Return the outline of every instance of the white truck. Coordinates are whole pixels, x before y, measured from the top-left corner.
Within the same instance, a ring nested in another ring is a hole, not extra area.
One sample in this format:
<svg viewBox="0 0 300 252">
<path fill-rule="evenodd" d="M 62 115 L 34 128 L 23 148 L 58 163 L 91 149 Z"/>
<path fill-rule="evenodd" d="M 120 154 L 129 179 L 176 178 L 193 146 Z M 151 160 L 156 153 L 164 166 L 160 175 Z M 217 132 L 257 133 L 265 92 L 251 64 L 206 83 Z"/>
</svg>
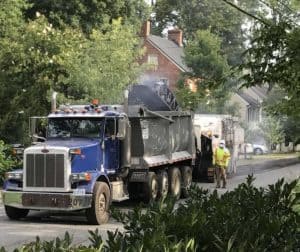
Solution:
<svg viewBox="0 0 300 252">
<path fill-rule="evenodd" d="M 201 131 L 201 134 L 211 139 L 213 151 L 217 147 L 220 140 L 223 139 L 226 141 L 226 147 L 230 150 L 231 156 L 231 160 L 227 172 L 232 174 L 236 173 L 236 162 L 238 158 L 239 147 L 244 141 L 244 130 L 239 124 L 238 118 L 230 115 L 218 114 L 194 114 L 194 127 L 200 127 Z M 206 173 L 207 179 L 212 182 L 214 177 L 214 172 L 212 167 L 208 167 L 201 173 Z"/>
</svg>

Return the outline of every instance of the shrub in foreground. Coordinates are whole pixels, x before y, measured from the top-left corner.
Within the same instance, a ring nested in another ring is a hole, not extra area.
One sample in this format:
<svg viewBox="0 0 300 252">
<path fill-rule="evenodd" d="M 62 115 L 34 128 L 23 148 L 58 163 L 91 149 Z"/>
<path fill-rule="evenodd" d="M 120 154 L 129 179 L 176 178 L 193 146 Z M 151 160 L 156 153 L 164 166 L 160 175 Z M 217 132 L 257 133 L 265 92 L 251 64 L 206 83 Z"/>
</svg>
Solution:
<svg viewBox="0 0 300 252">
<path fill-rule="evenodd" d="M 207 191 L 194 187 L 190 193 L 191 197 L 183 203 L 175 204 L 175 200 L 169 198 L 160 202 L 154 202 L 146 208 L 137 207 L 128 213 L 122 213 L 118 211 L 113 211 L 114 218 L 123 223 L 125 231 L 121 232 L 117 230 L 113 232 L 108 231 L 108 239 L 104 242 L 97 231 L 90 231 L 90 246 L 73 247 L 70 236 L 67 232 L 64 239 L 57 239 L 49 242 L 37 240 L 22 247 L 19 251 L 300 251 L 300 214 L 296 211 L 300 193 L 296 187 L 297 181 L 285 184 L 283 179 L 267 188 L 254 188 L 253 183 L 253 178 L 249 176 L 246 183 L 241 184 L 233 191 L 220 195 L 215 191 L 211 194 Z"/>
</svg>

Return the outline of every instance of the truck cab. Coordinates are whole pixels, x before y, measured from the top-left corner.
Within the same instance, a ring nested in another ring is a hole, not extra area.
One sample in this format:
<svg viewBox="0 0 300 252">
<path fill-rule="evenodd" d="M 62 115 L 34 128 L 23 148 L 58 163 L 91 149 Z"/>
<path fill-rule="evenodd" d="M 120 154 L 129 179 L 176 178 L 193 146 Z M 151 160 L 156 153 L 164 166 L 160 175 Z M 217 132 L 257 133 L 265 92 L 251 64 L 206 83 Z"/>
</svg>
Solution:
<svg viewBox="0 0 300 252">
<path fill-rule="evenodd" d="M 34 135 L 35 144 L 25 149 L 24 154 L 23 170 L 9 172 L 3 188 L 3 200 L 8 217 L 15 219 L 25 217 L 30 209 L 43 210 L 60 210 L 69 211 L 86 209 L 88 220 L 92 223 L 105 223 L 108 217 L 104 214 L 107 210 L 112 199 L 111 188 L 128 167 L 128 162 L 120 156 L 126 145 L 124 141 L 128 120 L 125 114 L 118 111 L 117 107 L 93 105 L 62 107 L 50 114 L 48 118 L 46 137 Z M 95 194 L 100 194 L 100 200 L 96 207 L 102 209 L 102 214 L 97 216 L 95 208 Z M 114 195 L 116 199 L 127 197 L 122 190 L 122 195 Z"/>
</svg>

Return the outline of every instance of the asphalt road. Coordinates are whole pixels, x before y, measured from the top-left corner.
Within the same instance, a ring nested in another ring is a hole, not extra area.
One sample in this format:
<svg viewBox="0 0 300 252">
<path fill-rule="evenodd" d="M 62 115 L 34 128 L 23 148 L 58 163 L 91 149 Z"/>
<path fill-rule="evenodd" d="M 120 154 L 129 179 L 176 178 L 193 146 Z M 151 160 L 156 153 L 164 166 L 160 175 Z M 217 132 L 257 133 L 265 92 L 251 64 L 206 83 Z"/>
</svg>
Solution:
<svg viewBox="0 0 300 252">
<path fill-rule="evenodd" d="M 34 241 L 36 236 L 40 237 L 47 240 L 52 240 L 58 236 L 62 238 L 67 230 L 73 237 L 73 244 L 90 244 L 88 238 L 88 230 L 93 230 L 98 229 L 103 238 L 106 239 L 107 235 L 107 231 L 114 231 L 117 229 L 122 230 L 122 225 L 111 219 L 107 224 L 99 226 L 95 225 L 88 225 L 83 212 L 70 215 L 67 215 L 63 213 L 55 213 L 34 211 L 30 211 L 30 213 L 26 219 L 18 221 L 12 221 L 7 218 L 5 214 L 4 207 L 0 205 L 0 247 L 3 246 L 9 251 L 11 251 L 15 248 L 20 247 L 22 244 Z"/>
<path fill-rule="evenodd" d="M 93 230 L 98 229 L 103 238 L 106 239 L 107 235 L 107 231 L 123 230 L 122 225 L 111 218 L 108 224 L 97 226 L 88 225 L 85 218 L 84 213 L 79 212 L 67 215 L 62 213 L 31 211 L 29 215 L 26 219 L 19 221 L 11 221 L 6 217 L 3 206 L 0 204 L 0 247 L 3 246 L 9 251 L 21 246 L 22 244 L 34 241 L 36 236 L 40 236 L 42 239 L 51 240 L 58 236 L 62 238 L 67 230 L 73 237 L 73 244 L 89 244 L 88 236 L 88 230 Z M 284 177 L 288 181 L 295 179 L 300 177 L 300 163 L 284 167 L 276 167 L 260 170 L 249 169 L 249 172 L 235 176 L 228 181 L 228 190 L 232 190 L 239 184 L 245 181 L 247 174 L 254 172 L 256 179 L 254 183 L 257 186 L 266 186 L 275 182 L 280 178 Z M 126 211 L 134 206 L 134 203 L 129 202 L 125 202 L 117 205 L 117 207 L 123 211 Z M 212 190 L 214 190 L 215 186 L 214 184 L 198 183 L 199 186 Z M 220 193 L 225 192 L 225 189 L 218 189 Z"/>
</svg>

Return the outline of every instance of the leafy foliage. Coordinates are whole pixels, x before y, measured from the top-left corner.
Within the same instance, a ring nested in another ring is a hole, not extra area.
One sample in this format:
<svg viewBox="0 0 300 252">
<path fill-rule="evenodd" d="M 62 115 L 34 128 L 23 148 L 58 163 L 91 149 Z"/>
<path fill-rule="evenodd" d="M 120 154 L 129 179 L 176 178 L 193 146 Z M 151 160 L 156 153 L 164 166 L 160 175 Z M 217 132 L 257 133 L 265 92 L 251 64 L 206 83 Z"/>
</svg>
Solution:
<svg viewBox="0 0 300 252">
<path fill-rule="evenodd" d="M 260 128 L 263 134 L 263 136 L 269 146 L 271 146 L 271 144 L 279 144 L 283 142 L 284 142 L 285 136 L 283 128 L 283 123 L 275 118 L 268 116 L 270 117 L 266 117 L 262 123 L 260 124 Z"/>
<path fill-rule="evenodd" d="M 5 178 L 5 173 L 11 170 L 17 166 L 18 165 L 18 161 L 12 156 L 12 151 L 11 147 L 7 145 L 1 140 L 0 141 L 0 185 L 2 185 Z"/>
<path fill-rule="evenodd" d="M 204 105 L 208 112 L 210 107 L 219 107 L 215 104 L 219 103 L 223 104 L 229 89 L 230 82 L 226 79 L 229 69 L 226 59 L 222 53 L 221 48 L 221 41 L 218 36 L 214 35 L 208 30 L 200 30 L 195 33 L 195 38 L 187 42 L 185 49 L 185 57 L 184 59 L 188 67 L 194 71 L 186 76 L 193 80 L 197 85 L 197 92 L 191 92 L 186 85 L 181 85 L 178 94 L 179 100 L 183 106 L 189 105 L 188 106 L 194 109 L 201 109 Z"/>
<path fill-rule="evenodd" d="M 148 242 L 153 246 L 161 243 L 161 240 L 166 239 L 170 242 L 187 241 L 190 239 L 194 239 L 197 250 L 213 251 L 218 250 L 248 251 L 254 249 L 257 251 L 278 249 L 282 251 L 296 249 L 299 244 L 299 232 L 298 228 L 299 215 L 292 211 L 292 206 L 296 203 L 295 198 L 291 200 L 291 193 L 296 184 L 296 181 L 285 185 L 283 180 L 278 181 L 275 185 L 270 185 L 268 189 L 256 188 L 252 185 L 253 178 L 249 177 L 246 183 L 242 184 L 232 192 L 228 192 L 221 196 L 218 195 L 216 191 L 212 194 L 200 189 L 196 189 L 192 190 L 190 199 L 184 204 L 179 205 L 174 212 L 174 202 L 168 201 L 163 204 L 153 207 L 145 212 L 145 214 L 135 211 L 120 218 L 127 232 L 120 234 L 129 245 L 135 244 L 142 240 L 144 245 Z M 151 235 L 151 232 L 156 233 Z"/>
<path fill-rule="evenodd" d="M 36 12 L 39 12 L 47 17 L 48 21 L 56 27 L 64 28 L 67 25 L 76 28 L 82 29 L 85 33 L 90 34 L 95 29 L 107 30 L 107 23 L 111 23 L 115 19 L 121 18 L 124 22 L 132 24 L 139 24 L 141 20 L 146 20 L 149 13 L 145 1 L 141 0 L 132 1 L 128 0 L 123 1 L 119 0 L 112 1 L 106 0 L 75 0 L 71 1 L 57 0 L 44 1 L 38 0 L 29 0 L 31 7 L 27 10 L 26 15 L 31 19 L 35 18 Z"/>
<path fill-rule="evenodd" d="M 214 80 L 219 80 L 223 77 L 225 72 L 228 71 L 228 67 L 227 63 L 222 54 L 221 49 L 221 41 L 218 36 L 214 35 L 208 30 L 198 30 L 195 34 L 195 38 L 187 43 L 185 50 L 185 61 L 188 67 L 192 68 L 194 75 L 203 78 L 203 82 L 210 82 Z M 212 84 L 209 86 L 213 86 Z"/>
<path fill-rule="evenodd" d="M 88 37 L 83 33 L 80 27 L 70 27 L 66 23 L 62 29 L 60 26 L 54 27 L 47 18 L 39 13 L 28 22 L 23 17 L 23 12 L 31 6 L 20 0 L 14 0 L 16 8 L 11 8 L 11 3 L 6 0 L 0 11 L 1 32 L 0 49 L 0 122 L 0 138 L 8 142 L 27 142 L 27 117 L 34 115 L 46 115 L 50 107 L 50 97 L 53 90 L 59 92 L 58 102 L 86 102 L 98 97 L 102 102 L 120 102 L 121 90 L 129 84 L 135 81 L 139 73 L 139 68 L 136 62 L 141 53 L 140 41 L 136 34 L 136 26 L 122 20 L 121 18 L 116 20 L 112 19 L 108 22 L 102 24 L 105 32 L 98 29 L 92 30 Z M 55 1 L 48 1 L 49 9 Z M 2 27 L 11 28 L 10 32 Z M 81 1 L 73 1 L 77 4 Z M 132 18 L 135 14 L 131 12 Z"/>
<path fill-rule="evenodd" d="M 247 74 L 243 74 L 243 84 L 246 86 L 265 85 L 269 85 L 270 89 L 274 87 L 282 91 L 282 95 L 273 103 L 268 111 L 275 116 L 282 115 L 294 116 L 299 116 L 299 110 L 297 104 L 299 104 L 299 61 L 300 49 L 299 45 L 300 31 L 298 23 L 299 19 L 297 12 L 293 4 L 294 1 L 282 0 L 277 1 L 259 1 L 264 4 L 264 8 L 256 8 L 265 14 L 267 9 L 268 14 L 256 21 L 253 26 L 252 37 L 250 41 L 249 46 L 245 53 L 245 63 L 240 66 L 240 69 Z"/>
<path fill-rule="evenodd" d="M 245 38 L 242 31 L 241 26 L 243 22 L 242 16 L 239 12 L 234 10 L 220 0 L 200 0 L 202 1 L 194 0 L 187 1 L 173 0 L 157 0 L 154 9 L 155 15 L 154 22 L 159 32 L 170 25 L 174 25 L 182 29 L 186 40 L 189 41 L 197 37 L 196 32 L 200 30 L 210 30 L 211 33 L 221 38 L 221 47 L 223 52 L 227 57 L 229 65 L 236 65 L 242 61 L 241 55 L 244 47 L 243 42 Z"/>
<path fill-rule="evenodd" d="M 215 190 L 211 195 L 208 191 L 193 187 L 190 193 L 191 197 L 186 202 L 175 205 L 175 200 L 170 198 L 157 202 L 152 202 L 150 206 L 145 209 L 140 206 L 127 213 L 114 212 L 114 217 L 124 225 L 124 231 L 117 230 L 114 232 L 108 231 L 108 238 L 104 243 L 97 230 L 89 231 L 91 246 L 72 247 L 69 234 L 63 239 L 57 239 L 51 242 L 41 242 L 39 238 L 34 242 L 23 246 L 27 251 L 38 250 L 50 251 L 50 247 L 56 248 L 61 251 L 192 251 L 299 251 L 300 237 L 299 228 L 300 214 L 297 209 L 300 200 L 299 183 L 296 188 L 297 181 L 285 184 L 283 179 L 267 188 L 257 188 L 253 186 L 253 177 L 248 176 L 246 183 L 241 184 L 233 191 L 220 195 Z"/>
<path fill-rule="evenodd" d="M 116 20 L 111 23 L 109 32 L 104 33 L 94 30 L 90 36 L 83 46 L 81 57 L 79 59 L 73 58 L 77 65 L 71 69 L 71 74 L 69 80 L 71 88 L 75 90 L 81 90 L 81 97 L 77 96 L 77 100 L 80 98 L 90 99 L 93 97 L 98 97 L 102 103 L 116 103 L 120 102 L 122 97 L 121 93 L 127 85 L 134 82 L 140 73 L 140 68 L 136 61 L 137 59 L 143 52 L 140 48 L 141 44 L 139 38 L 135 36 L 135 29 L 131 26 L 121 24 L 121 20 Z M 83 87 L 82 83 L 86 83 Z"/>
<path fill-rule="evenodd" d="M 249 59 L 243 68 L 250 70 L 248 74 L 244 75 L 245 85 L 247 86 L 251 86 L 259 84 L 262 85 L 266 83 L 270 85 L 270 87 L 277 85 L 285 92 L 285 95 L 272 106 L 274 115 L 282 113 L 290 115 L 295 115 L 299 114 L 298 106 L 295 105 L 299 103 L 300 86 L 299 82 L 300 78 L 299 75 L 300 69 L 299 60 L 300 50 L 299 46 L 300 28 L 293 28 L 290 23 L 283 21 L 279 22 L 281 23 L 265 26 L 256 31 L 256 35 L 252 43 L 252 47 L 246 51 L 246 55 Z"/>
</svg>

